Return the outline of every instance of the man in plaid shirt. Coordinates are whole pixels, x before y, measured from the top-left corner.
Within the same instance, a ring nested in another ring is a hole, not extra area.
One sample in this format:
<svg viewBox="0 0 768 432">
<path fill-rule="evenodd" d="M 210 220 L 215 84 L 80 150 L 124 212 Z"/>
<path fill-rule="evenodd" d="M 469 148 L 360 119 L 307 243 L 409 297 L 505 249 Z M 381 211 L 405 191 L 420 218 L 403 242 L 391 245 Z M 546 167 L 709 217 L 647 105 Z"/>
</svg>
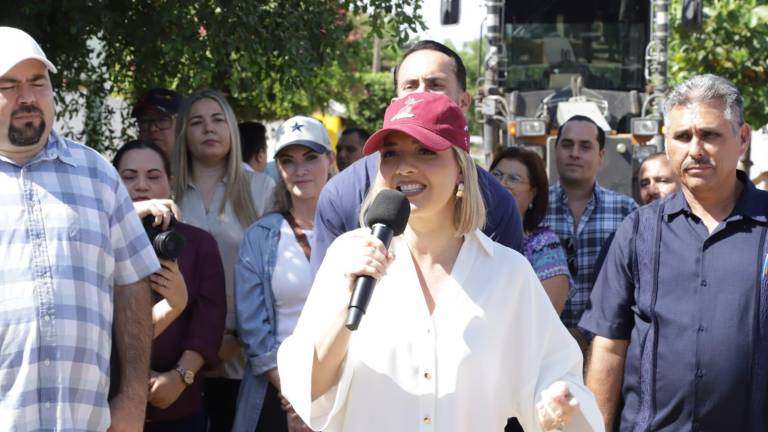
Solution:
<svg viewBox="0 0 768 432">
<path fill-rule="evenodd" d="M 574 282 L 574 286 L 560 318 L 584 347 L 584 341 L 577 329 L 577 324 L 587 305 L 596 274 L 595 263 L 607 239 L 612 236 L 624 218 L 638 207 L 633 198 L 601 187 L 595 178 L 604 160 L 605 131 L 588 116 L 575 115 L 560 126 L 555 147 L 556 161 L 560 182 L 550 187 L 548 212 L 544 222 L 559 236 L 565 250 Z"/>
<path fill-rule="evenodd" d="M 150 288 L 144 279 L 160 267 L 128 194 L 113 167 L 94 150 L 63 138 L 52 130 L 55 107 L 49 72 L 57 71 L 34 40 L 22 30 L 0 26 L 0 130 L 0 315 L 0 431 L 139 431 L 143 427 L 152 332 Z M 121 386 L 116 396 L 108 403 L 109 365 L 113 331 L 116 349 L 122 365 Z"/>
</svg>

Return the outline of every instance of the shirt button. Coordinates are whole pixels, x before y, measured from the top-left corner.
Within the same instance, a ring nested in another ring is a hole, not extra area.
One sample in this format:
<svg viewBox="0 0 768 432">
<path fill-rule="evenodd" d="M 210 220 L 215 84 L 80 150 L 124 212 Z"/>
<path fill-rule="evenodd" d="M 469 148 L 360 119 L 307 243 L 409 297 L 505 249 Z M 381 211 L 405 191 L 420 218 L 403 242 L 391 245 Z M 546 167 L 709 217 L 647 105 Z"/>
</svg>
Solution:
<svg viewBox="0 0 768 432">
<path fill-rule="evenodd" d="M 702 280 L 700 284 L 702 287 L 706 287 L 707 285 L 707 280 Z"/>
<path fill-rule="evenodd" d="M 429 371 L 425 371 L 424 374 L 424 378 L 427 380 L 431 380 L 432 378 L 432 376 L 430 372 Z"/>
<path fill-rule="evenodd" d="M 45 366 L 50 366 L 50 361 L 49 359 L 45 359 L 43 363 L 44 363 Z"/>
<path fill-rule="evenodd" d="M 429 425 L 432 423 L 432 420 L 430 416 L 425 416 L 423 419 L 423 423 Z"/>
<path fill-rule="evenodd" d="M 704 375 L 704 371 L 701 369 L 697 369 L 696 373 L 696 377 L 698 378 L 702 378 Z"/>
<path fill-rule="evenodd" d="M 48 401 L 47 400 L 44 404 L 45 408 L 49 408 L 51 407 L 51 403 Z"/>
<path fill-rule="evenodd" d="M 50 317 L 49 315 L 45 315 L 44 318 L 45 321 L 48 322 L 52 319 Z"/>
</svg>

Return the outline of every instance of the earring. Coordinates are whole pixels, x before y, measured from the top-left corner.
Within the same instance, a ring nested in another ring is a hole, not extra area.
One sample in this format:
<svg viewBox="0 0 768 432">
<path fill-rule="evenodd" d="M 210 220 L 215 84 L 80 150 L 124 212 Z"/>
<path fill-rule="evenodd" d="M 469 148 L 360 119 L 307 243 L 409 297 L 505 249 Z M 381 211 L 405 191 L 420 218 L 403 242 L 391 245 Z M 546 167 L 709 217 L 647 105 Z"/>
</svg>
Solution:
<svg viewBox="0 0 768 432">
<path fill-rule="evenodd" d="M 533 203 L 531 203 L 533 202 L 529 203 L 528 208 L 528 210 L 532 210 L 533 208 Z"/>
<path fill-rule="evenodd" d="M 457 186 L 456 197 L 459 198 L 463 198 L 464 194 L 465 187 L 463 182 L 459 182 Z"/>
</svg>

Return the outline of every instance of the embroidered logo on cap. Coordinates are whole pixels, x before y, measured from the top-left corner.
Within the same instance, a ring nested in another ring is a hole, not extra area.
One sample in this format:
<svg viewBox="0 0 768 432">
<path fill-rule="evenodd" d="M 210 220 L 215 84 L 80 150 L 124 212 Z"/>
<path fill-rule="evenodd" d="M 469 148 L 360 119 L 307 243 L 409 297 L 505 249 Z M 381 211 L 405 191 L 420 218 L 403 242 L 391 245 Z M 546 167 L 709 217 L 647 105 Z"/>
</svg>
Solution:
<svg viewBox="0 0 768 432">
<path fill-rule="evenodd" d="M 404 103 L 404 105 L 389 121 L 393 121 L 401 119 L 410 118 L 416 117 L 415 116 L 412 111 L 414 105 L 418 103 L 423 102 L 423 100 L 417 100 L 412 97 L 408 97 Z"/>
</svg>

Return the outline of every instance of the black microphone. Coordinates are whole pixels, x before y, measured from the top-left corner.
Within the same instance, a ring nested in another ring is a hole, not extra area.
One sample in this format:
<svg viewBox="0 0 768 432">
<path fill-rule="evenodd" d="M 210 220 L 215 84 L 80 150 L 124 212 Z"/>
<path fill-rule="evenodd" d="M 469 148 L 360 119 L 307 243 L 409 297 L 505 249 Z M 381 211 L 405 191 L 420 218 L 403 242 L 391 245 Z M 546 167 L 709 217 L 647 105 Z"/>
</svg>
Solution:
<svg viewBox="0 0 768 432">
<path fill-rule="evenodd" d="M 385 189 L 378 193 L 366 213 L 365 220 L 366 225 L 371 228 L 371 233 L 382 242 L 387 249 L 393 237 L 404 232 L 410 213 L 410 205 L 404 194 L 394 189 Z M 369 276 L 361 276 L 357 278 L 348 308 L 348 316 L 346 322 L 346 327 L 353 331 L 357 329 L 370 301 L 377 280 Z"/>
</svg>

